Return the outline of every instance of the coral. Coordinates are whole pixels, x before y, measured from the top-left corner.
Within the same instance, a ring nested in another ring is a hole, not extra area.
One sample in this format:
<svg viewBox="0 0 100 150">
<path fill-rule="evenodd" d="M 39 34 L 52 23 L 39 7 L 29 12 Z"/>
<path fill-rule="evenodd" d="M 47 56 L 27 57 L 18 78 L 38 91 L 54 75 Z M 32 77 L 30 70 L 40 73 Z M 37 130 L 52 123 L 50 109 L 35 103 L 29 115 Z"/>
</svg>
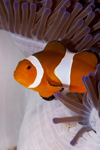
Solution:
<svg viewBox="0 0 100 150">
<path fill-rule="evenodd" d="M 88 76 L 84 76 L 83 75 L 82 80 L 87 90 L 87 92 L 82 95 L 83 94 L 77 94 L 76 96 L 79 101 L 78 102 L 73 100 L 73 99 L 68 96 L 64 96 L 63 94 L 59 92 L 55 94 L 56 98 L 57 98 L 63 102 L 65 106 L 69 107 L 69 108 L 77 114 L 76 116 L 64 118 L 55 118 L 53 119 L 54 123 L 69 122 L 77 122 L 82 125 L 82 127 L 75 136 L 71 142 L 72 145 L 75 145 L 80 137 L 87 131 L 91 131 L 92 129 L 97 135 L 100 129 L 100 64 L 99 64 L 95 73 L 91 72 L 90 72 Z"/>
</svg>

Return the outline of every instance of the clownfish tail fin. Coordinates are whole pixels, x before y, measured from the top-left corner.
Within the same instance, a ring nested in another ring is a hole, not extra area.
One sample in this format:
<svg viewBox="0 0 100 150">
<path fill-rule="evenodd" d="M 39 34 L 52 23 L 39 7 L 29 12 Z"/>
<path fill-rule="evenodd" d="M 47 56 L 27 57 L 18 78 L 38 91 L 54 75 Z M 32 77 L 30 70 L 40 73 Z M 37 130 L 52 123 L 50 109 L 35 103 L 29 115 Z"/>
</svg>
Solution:
<svg viewBox="0 0 100 150">
<path fill-rule="evenodd" d="M 99 55 L 97 53 L 90 50 L 84 50 L 86 51 L 82 51 L 76 54 L 74 57 L 76 59 L 83 62 L 84 63 L 85 63 L 90 66 L 94 68 L 96 68 L 99 62 Z"/>
<path fill-rule="evenodd" d="M 100 62 L 100 58 L 99 54 L 94 51 L 90 50 L 86 50 L 89 51 L 91 53 L 92 53 L 96 56 L 97 60 L 97 64 L 99 64 Z"/>
</svg>

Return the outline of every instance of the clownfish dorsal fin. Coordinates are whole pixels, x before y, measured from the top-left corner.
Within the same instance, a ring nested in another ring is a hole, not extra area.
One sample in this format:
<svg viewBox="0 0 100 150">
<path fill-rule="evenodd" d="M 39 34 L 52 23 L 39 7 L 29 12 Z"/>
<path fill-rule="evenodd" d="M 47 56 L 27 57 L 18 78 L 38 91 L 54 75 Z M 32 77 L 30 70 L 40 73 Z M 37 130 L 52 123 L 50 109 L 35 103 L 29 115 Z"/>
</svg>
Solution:
<svg viewBox="0 0 100 150">
<path fill-rule="evenodd" d="M 96 67 L 99 62 L 99 57 L 97 53 L 93 52 L 90 50 L 84 50 L 86 51 L 82 51 L 78 53 L 75 55 L 74 54 L 74 58 L 79 60 L 80 61 L 86 62 L 87 64 L 93 67 Z"/>
<path fill-rule="evenodd" d="M 44 49 L 44 51 L 51 51 L 59 53 L 65 53 L 66 51 L 66 47 L 59 41 L 51 41 L 53 42 L 49 42 Z"/>
</svg>

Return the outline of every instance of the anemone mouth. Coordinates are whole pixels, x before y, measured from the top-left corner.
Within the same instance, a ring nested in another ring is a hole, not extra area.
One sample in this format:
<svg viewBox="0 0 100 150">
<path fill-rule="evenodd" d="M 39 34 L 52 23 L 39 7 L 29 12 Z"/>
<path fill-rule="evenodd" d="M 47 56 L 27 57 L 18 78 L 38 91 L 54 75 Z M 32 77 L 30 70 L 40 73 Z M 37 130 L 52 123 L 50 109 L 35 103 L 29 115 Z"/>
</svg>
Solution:
<svg viewBox="0 0 100 150">
<path fill-rule="evenodd" d="M 92 46 L 96 45 L 100 45 L 100 17 L 99 19 L 100 13 L 100 9 L 98 8 L 97 7 L 99 3 L 98 1 L 94 1 L 90 0 L 86 1 L 81 1 L 73 0 L 75 1 L 67 0 L 61 0 L 57 1 L 51 0 L 40 0 L 42 1 L 28 0 L 17 1 L 11 0 L 1 0 L 0 3 L 0 28 L 10 32 L 14 34 L 24 38 L 26 37 L 33 40 L 39 41 L 46 42 L 54 40 L 59 40 L 63 42 L 68 48 L 71 52 L 72 51 L 76 52 L 81 50 L 84 48 L 89 48 Z"/>
<path fill-rule="evenodd" d="M 94 108 L 93 108 L 90 114 L 90 116 L 89 121 L 92 128 L 96 133 L 99 131 L 100 131 L 100 119 L 99 115 L 98 110 L 97 110 Z"/>
<path fill-rule="evenodd" d="M 59 123 L 66 122 L 64 123 L 71 122 L 75 122 L 79 123 L 82 127 L 78 132 L 70 143 L 74 146 L 78 141 L 81 136 L 83 136 L 84 133 L 92 130 L 94 133 L 99 134 L 100 132 L 100 76 L 99 78 L 100 72 L 100 64 L 99 64 L 95 73 L 91 72 L 90 72 L 88 76 L 84 76 L 83 75 L 82 80 L 87 90 L 86 93 L 82 94 L 83 95 L 77 94 L 76 97 L 79 101 L 78 102 L 74 100 L 67 96 L 65 96 L 61 93 L 59 92 L 54 95 L 57 98 L 67 107 L 68 107 L 77 114 L 75 115 L 77 116 L 70 117 L 58 118 L 54 118 L 53 121 L 55 123 Z"/>
</svg>

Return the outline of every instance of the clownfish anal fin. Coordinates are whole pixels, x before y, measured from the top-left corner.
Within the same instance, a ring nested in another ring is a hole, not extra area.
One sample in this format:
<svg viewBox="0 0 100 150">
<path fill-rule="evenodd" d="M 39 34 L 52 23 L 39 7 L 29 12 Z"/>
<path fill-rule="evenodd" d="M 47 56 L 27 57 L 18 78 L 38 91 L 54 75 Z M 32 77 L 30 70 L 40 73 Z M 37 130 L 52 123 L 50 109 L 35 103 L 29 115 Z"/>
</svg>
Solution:
<svg viewBox="0 0 100 150">
<path fill-rule="evenodd" d="M 49 101 L 53 100 L 54 98 L 55 100 L 55 96 L 53 95 L 49 97 L 43 97 L 41 96 L 44 100 Z M 63 87 L 59 92 L 61 92 L 65 89 Z"/>
<path fill-rule="evenodd" d="M 63 91 L 64 90 L 63 86 L 55 85 L 54 85 L 50 83 L 49 82 L 48 80 L 47 83 L 47 84 L 49 88 L 49 92 L 47 88 L 47 92 L 45 87 L 45 92 L 39 92 L 39 94 L 44 100 L 49 101 L 53 100 L 55 98 L 54 93 Z M 44 95 L 44 93 L 45 93 L 45 94 Z"/>
<path fill-rule="evenodd" d="M 48 43 L 44 49 L 44 51 L 51 51 L 59 53 L 65 53 L 66 51 L 66 47 L 59 41 L 52 41 Z"/>
<path fill-rule="evenodd" d="M 49 101 L 53 100 L 55 97 L 53 94 L 52 96 L 48 97 L 43 97 L 41 96 L 44 100 Z"/>
</svg>

